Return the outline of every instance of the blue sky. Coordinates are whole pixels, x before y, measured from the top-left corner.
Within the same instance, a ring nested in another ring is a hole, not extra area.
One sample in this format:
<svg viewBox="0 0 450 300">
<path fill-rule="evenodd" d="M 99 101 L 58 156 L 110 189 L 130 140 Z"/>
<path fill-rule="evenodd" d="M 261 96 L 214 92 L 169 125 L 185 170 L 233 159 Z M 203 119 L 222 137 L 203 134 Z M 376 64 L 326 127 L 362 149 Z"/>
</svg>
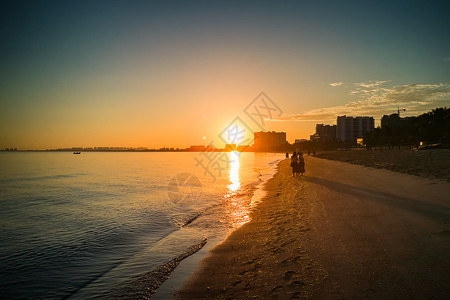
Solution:
<svg viewBox="0 0 450 300">
<path fill-rule="evenodd" d="M 213 137 L 261 91 L 265 91 L 283 110 L 284 114 L 268 125 L 267 130 L 286 130 L 290 141 L 312 135 L 316 123 L 332 123 L 338 115 L 371 115 L 377 118 L 392 111 L 397 105 L 407 108 L 406 114 L 416 115 L 434 108 L 450 105 L 450 30 L 448 1 L 148 1 L 4 1 L 0 3 L 2 44 L 0 58 L 1 100 L 3 109 L 0 113 L 0 147 L 39 148 L 73 146 L 186 146 L 200 142 L 202 137 Z"/>
</svg>

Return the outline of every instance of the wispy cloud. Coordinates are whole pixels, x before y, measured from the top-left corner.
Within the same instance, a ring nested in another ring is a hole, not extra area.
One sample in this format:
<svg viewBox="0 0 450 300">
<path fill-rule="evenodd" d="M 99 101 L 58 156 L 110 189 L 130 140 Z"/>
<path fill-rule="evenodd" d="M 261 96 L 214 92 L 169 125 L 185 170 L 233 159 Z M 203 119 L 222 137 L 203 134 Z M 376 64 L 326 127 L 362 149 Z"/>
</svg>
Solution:
<svg viewBox="0 0 450 300">
<path fill-rule="evenodd" d="M 399 106 L 406 109 L 406 114 L 415 115 L 426 112 L 437 107 L 450 106 L 450 84 L 411 84 L 396 86 L 389 88 L 380 86 L 382 82 L 374 82 L 380 84 L 365 87 L 360 90 L 352 91 L 351 94 L 359 96 L 362 100 L 350 102 L 344 105 L 332 107 L 311 110 L 301 114 L 286 115 L 278 118 L 281 121 L 306 121 L 329 122 L 335 122 L 337 116 L 341 115 L 360 116 L 372 116 L 378 119 L 385 114 L 391 114 Z"/>
<path fill-rule="evenodd" d="M 447 57 L 442 59 L 445 60 L 443 61 L 450 62 L 450 57 Z"/>
<path fill-rule="evenodd" d="M 328 84 L 333 87 L 336 87 L 344 85 L 343 84 L 343 82 L 336 82 Z"/>
<path fill-rule="evenodd" d="M 389 81 L 384 80 L 382 81 L 371 81 L 364 83 L 355 83 L 354 85 L 358 87 L 367 88 L 371 88 L 382 85 L 383 84 Z"/>
</svg>

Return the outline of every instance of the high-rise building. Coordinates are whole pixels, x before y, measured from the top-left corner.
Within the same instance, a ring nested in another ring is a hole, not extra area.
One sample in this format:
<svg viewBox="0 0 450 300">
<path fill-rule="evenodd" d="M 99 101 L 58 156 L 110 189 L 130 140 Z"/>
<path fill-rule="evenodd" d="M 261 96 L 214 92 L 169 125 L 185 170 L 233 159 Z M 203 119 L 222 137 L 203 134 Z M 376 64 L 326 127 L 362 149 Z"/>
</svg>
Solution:
<svg viewBox="0 0 450 300">
<path fill-rule="evenodd" d="M 336 140 L 336 125 L 332 125 L 316 124 L 316 132 L 315 134 L 310 136 L 310 139 L 325 142 L 332 142 Z"/>
<path fill-rule="evenodd" d="M 349 117 L 345 116 L 338 116 L 337 119 L 336 138 L 341 141 L 355 141 L 356 139 L 363 138 L 364 134 L 367 132 L 374 130 L 374 121 L 373 117 Z"/>
<path fill-rule="evenodd" d="M 271 131 L 273 132 L 254 132 L 254 141 L 253 148 L 258 151 L 275 150 L 278 148 L 287 144 L 286 137 L 286 133 L 284 132 L 277 132 Z"/>
<path fill-rule="evenodd" d="M 307 142 L 309 140 L 305 139 L 295 139 L 295 144 Z"/>
</svg>

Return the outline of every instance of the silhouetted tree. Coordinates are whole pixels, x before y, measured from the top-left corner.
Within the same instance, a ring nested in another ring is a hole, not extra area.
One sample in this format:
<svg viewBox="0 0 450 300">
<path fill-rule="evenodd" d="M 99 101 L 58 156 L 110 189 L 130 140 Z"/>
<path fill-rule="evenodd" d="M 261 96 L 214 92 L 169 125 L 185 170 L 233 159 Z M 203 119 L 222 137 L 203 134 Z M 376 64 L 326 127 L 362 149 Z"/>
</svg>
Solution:
<svg viewBox="0 0 450 300">
<path fill-rule="evenodd" d="M 404 118 L 399 126 L 391 127 L 387 126 L 382 128 L 377 128 L 364 136 L 364 142 L 367 146 L 369 148 L 381 146 L 389 147 L 405 145 L 413 145 L 418 146 L 420 142 L 439 143 L 448 148 L 450 144 L 450 108 L 434 108 L 431 112 L 425 113 L 417 117 Z"/>
</svg>

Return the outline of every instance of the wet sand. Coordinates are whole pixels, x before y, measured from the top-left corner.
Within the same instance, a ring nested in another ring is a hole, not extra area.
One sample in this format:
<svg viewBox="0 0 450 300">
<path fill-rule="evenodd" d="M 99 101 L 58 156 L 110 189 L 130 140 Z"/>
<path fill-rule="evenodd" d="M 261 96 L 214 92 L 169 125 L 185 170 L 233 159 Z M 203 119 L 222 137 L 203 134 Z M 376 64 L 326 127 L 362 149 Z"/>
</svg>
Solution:
<svg viewBox="0 0 450 300">
<path fill-rule="evenodd" d="M 277 298 L 285 299 L 298 298 L 331 299 L 354 298 L 385 298 L 416 299 L 423 298 L 446 299 L 450 293 L 450 258 L 450 184 L 445 181 L 433 180 L 335 161 L 306 157 L 306 177 L 292 178 L 288 160 L 281 162 L 278 173 L 267 184 L 268 195 L 251 215 L 252 221 L 235 231 L 222 243 L 213 249 L 203 261 L 193 276 L 176 295 L 179 299 L 218 298 L 222 299 Z"/>
</svg>

